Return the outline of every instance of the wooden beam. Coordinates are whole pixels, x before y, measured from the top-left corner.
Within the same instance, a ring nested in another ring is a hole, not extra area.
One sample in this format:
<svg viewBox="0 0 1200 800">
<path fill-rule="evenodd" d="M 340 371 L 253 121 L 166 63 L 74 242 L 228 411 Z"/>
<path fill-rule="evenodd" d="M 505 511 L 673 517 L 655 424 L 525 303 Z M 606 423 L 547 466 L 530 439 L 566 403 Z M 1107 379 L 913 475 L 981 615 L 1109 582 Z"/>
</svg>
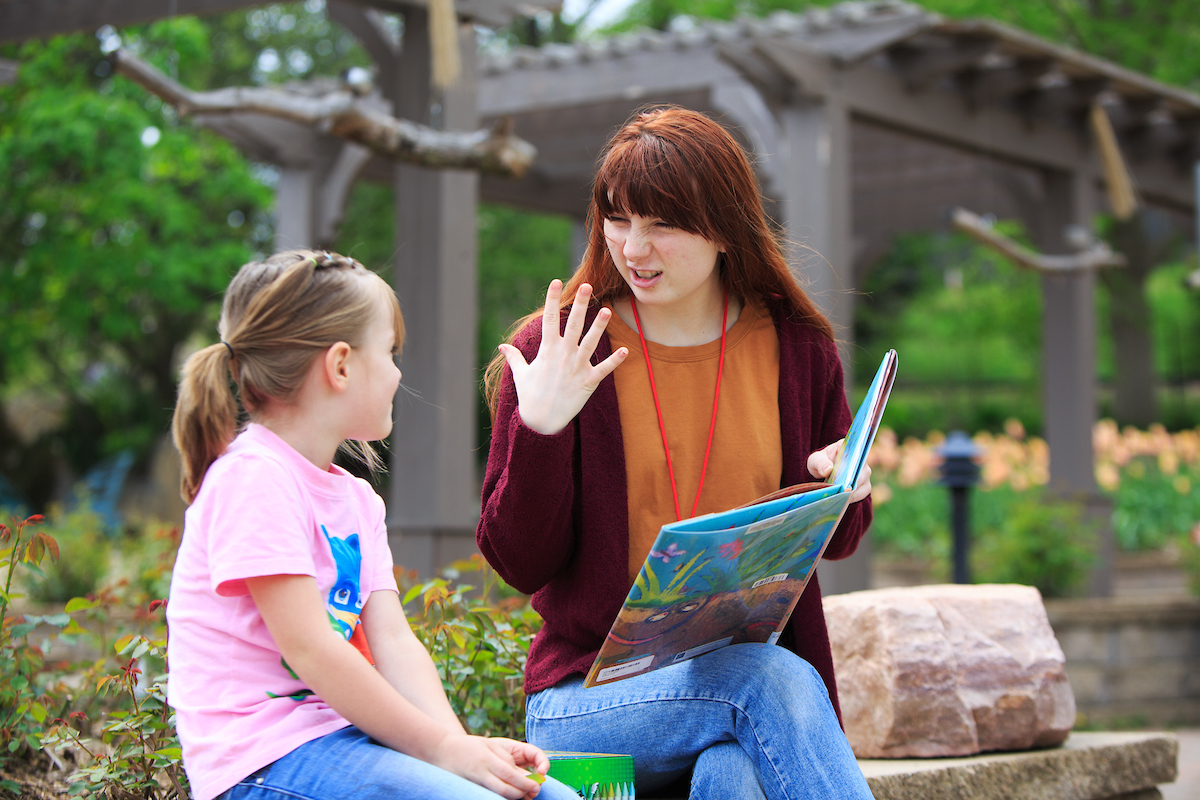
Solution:
<svg viewBox="0 0 1200 800">
<path fill-rule="evenodd" d="M 192 92 L 125 49 L 118 49 L 109 56 L 116 70 L 175 107 L 181 115 L 257 114 L 307 125 L 321 133 L 355 142 L 391 159 L 436 168 L 474 169 L 515 177 L 524 175 L 537 153 L 533 147 L 511 133 L 511 123 L 501 120 L 494 128 L 469 131 L 440 130 L 394 117 L 381 110 L 376 102 L 344 88 L 316 98 L 273 88 L 259 87 L 234 87 L 207 92 Z"/>
<path fill-rule="evenodd" d="M 946 76 L 977 64 L 996 48 L 997 42 L 993 37 L 975 37 L 965 36 L 919 45 L 912 39 L 887 50 L 889 59 L 901 75 L 907 89 L 911 92 L 924 91 Z"/>
<path fill-rule="evenodd" d="M 1122 255 L 1114 253 L 1106 243 L 1098 242 L 1085 251 L 1068 255 L 1048 255 L 1035 252 L 995 230 L 979 216 L 963 208 L 956 208 L 952 214 L 952 223 L 959 229 L 978 241 L 1005 256 L 1019 266 L 1045 273 L 1060 273 L 1094 269 L 1100 267 L 1110 267 L 1125 266 L 1126 260 Z"/>
<path fill-rule="evenodd" d="M 1004 100 L 1034 87 L 1041 78 L 1053 68 L 1054 61 L 1046 58 L 1018 59 L 1008 65 L 990 68 L 981 66 L 962 70 L 956 77 L 970 109 L 974 111 L 985 105 Z"/>
<path fill-rule="evenodd" d="M 0 44 L 82 31 L 93 31 L 105 25 L 120 27 L 146 23 L 169 16 L 171 5 L 161 0 L 8 0 L 0 3 Z M 231 11 L 258 4 L 262 0 L 174 0 L 173 9 L 179 15 L 206 15 Z"/>
</svg>

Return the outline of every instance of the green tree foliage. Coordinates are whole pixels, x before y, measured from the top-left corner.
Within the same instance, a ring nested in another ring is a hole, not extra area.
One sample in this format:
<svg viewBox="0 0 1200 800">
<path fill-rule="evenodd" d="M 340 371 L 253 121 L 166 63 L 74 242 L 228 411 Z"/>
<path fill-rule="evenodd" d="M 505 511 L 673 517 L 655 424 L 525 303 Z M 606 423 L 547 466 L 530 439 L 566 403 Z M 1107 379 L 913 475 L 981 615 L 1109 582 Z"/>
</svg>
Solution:
<svg viewBox="0 0 1200 800">
<path fill-rule="evenodd" d="M 855 383 L 865 387 L 882 353 L 893 347 L 902 354 L 901 379 L 889 403 L 887 424 L 903 436 L 935 429 L 1002 430 L 1005 420 L 1016 415 L 1033 432 L 1040 430 L 1039 396 L 1042 300 L 1038 276 L 1021 269 L 962 235 L 912 234 L 899 236 L 891 253 L 872 269 L 856 306 L 855 342 L 862 352 L 855 360 L 861 371 Z M 1002 225 L 1012 236 L 1021 233 L 1014 226 Z"/>
<path fill-rule="evenodd" d="M 273 169 L 248 163 L 227 141 L 187 121 L 124 77 L 113 75 L 102 51 L 122 44 L 192 88 L 203 89 L 330 75 L 370 61 L 351 35 L 327 21 L 322 1 L 273 5 L 203 19 L 183 17 L 136 28 L 28 42 L 1 53 L 20 62 L 18 82 L 0 89 L 0 287 L 0 401 L 29 396 L 41 411 L 57 412 L 55 423 L 41 425 L 35 437 L 9 428 L 0 414 L 0 468 L 37 508 L 43 506 L 63 470 L 79 474 L 113 452 L 129 448 L 144 456 L 167 428 L 174 399 L 180 347 L 196 334 L 201 344 L 211 342 L 222 290 L 241 263 L 270 248 Z"/>
<path fill-rule="evenodd" d="M 0 91 L 0 172 L 7 176 L 0 189 L 0 335 L 0 374 L 7 393 L 49 383 L 65 398 L 67 421 L 56 437 L 71 464 L 81 471 L 107 453 L 128 447 L 144 451 L 165 428 L 174 399 L 176 347 L 203 323 L 213 321 L 214 301 L 234 269 L 251 254 L 256 241 L 247 233 L 269 204 L 270 194 L 229 144 L 206 132 L 178 124 L 173 113 L 123 79 L 111 78 L 91 36 L 71 36 L 23 46 L 19 82 Z M 180 46 L 180 73 L 205 56 L 202 27 L 185 19 L 169 26 Z"/>
</svg>

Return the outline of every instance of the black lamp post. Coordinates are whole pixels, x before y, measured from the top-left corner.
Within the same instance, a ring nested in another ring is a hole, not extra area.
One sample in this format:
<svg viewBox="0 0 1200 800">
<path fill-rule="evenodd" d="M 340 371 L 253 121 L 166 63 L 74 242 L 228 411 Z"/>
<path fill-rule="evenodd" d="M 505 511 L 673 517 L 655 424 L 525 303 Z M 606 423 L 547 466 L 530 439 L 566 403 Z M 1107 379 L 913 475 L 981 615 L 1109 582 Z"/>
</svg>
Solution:
<svg viewBox="0 0 1200 800">
<path fill-rule="evenodd" d="M 958 584 L 970 584 L 969 567 L 969 489 L 978 482 L 981 470 L 975 460 L 982 452 L 969 436 L 961 431 L 953 431 L 936 451 L 943 459 L 939 468 L 941 476 L 939 483 L 949 488 L 951 495 L 951 517 L 953 538 L 954 582 Z"/>
</svg>

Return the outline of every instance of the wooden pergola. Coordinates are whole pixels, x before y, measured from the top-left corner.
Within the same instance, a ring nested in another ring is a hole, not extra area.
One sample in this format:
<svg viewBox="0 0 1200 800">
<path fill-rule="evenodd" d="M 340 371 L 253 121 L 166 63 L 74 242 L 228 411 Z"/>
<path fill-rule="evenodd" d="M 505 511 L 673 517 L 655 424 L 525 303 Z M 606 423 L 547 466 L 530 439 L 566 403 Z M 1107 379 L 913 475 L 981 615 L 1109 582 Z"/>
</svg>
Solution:
<svg viewBox="0 0 1200 800">
<path fill-rule="evenodd" d="M 867 269 L 900 231 L 945 229 L 955 206 L 1023 221 L 1042 252 L 1069 253 L 1068 225 L 1087 225 L 1104 206 L 1101 167 L 1085 124 L 1088 109 L 1100 102 L 1111 118 L 1143 199 L 1191 228 L 1200 155 L 1200 97 L 991 21 L 950 21 L 908 3 L 880 0 L 731 23 L 700 23 L 672 32 L 644 31 L 608 39 L 477 57 L 471 27 L 462 27 L 465 80 L 440 96 L 430 90 L 425 0 L 329 0 L 327 14 L 355 34 L 375 60 L 383 97 L 395 116 L 429 124 L 437 102 L 441 127 L 468 129 L 511 116 L 517 135 L 538 147 L 534 168 L 520 181 L 382 163 L 352 145 L 282 123 L 232 118 L 205 121 L 256 158 L 280 165 L 277 245 L 296 246 L 330 241 L 352 182 L 365 173 L 396 185 L 396 285 L 411 333 L 405 356 L 405 380 L 421 397 L 398 396 L 389 515 L 397 561 L 425 572 L 472 551 L 478 500 L 474 466 L 475 326 L 464 310 L 476 307 L 474 219 L 478 198 L 583 219 L 596 156 L 614 129 L 642 104 L 672 102 L 710 113 L 731 127 L 753 153 L 771 211 L 793 243 L 792 265 L 839 330 L 850 362 L 855 293 Z M 1093 479 L 1091 432 L 1096 416 L 1094 273 L 1086 270 L 1044 274 L 1044 407 L 1054 489 L 1104 510 Z M 256 5 L 249 0 L 0 0 L 0 42 L 110 25 L 117 27 L 177 14 L 204 14 Z M 868 586 L 869 547 L 848 561 L 821 566 L 826 594 Z M 501 25 L 530 3 L 515 0 L 460 0 L 455 4 L 462 21 Z M 404 41 L 396 42 L 379 19 L 380 10 L 405 14 Z M 1107 572 L 1100 570 L 1094 591 L 1107 594 Z"/>
</svg>

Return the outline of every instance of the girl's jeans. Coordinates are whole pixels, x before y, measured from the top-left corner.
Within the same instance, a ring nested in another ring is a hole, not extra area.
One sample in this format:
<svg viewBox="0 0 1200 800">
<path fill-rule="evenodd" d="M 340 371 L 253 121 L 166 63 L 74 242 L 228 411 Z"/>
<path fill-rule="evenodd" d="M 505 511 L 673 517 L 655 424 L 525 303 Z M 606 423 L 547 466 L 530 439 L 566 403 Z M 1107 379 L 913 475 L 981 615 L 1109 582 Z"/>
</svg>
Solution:
<svg viewBox="0 0 1200 800">
<path fill-rule="evenodd" d="M 661 787 L 693 768 L 690 796 L 693 800 L 849 800 L 871 798 L 870 790 L 841 729 L 821 677 L 808 663 L 779 645 L 738 644 L 643 675 L 584 690 L 581 677 L 570 678 L 527 699 L 527 740 L 545 749 L 633 754 L 638 793 Z"/>
<path fill-rule="evenodd" d="M 311 741 L 250 776 L 220 796 L 217 800 L 497 800 L 500 796 L 456 775 L 377 743 L 352 726 Z M 578 794 L 557 781 L 547 778 L 539 791 L 538 800 L 578 800 Z"/>
</svg>

